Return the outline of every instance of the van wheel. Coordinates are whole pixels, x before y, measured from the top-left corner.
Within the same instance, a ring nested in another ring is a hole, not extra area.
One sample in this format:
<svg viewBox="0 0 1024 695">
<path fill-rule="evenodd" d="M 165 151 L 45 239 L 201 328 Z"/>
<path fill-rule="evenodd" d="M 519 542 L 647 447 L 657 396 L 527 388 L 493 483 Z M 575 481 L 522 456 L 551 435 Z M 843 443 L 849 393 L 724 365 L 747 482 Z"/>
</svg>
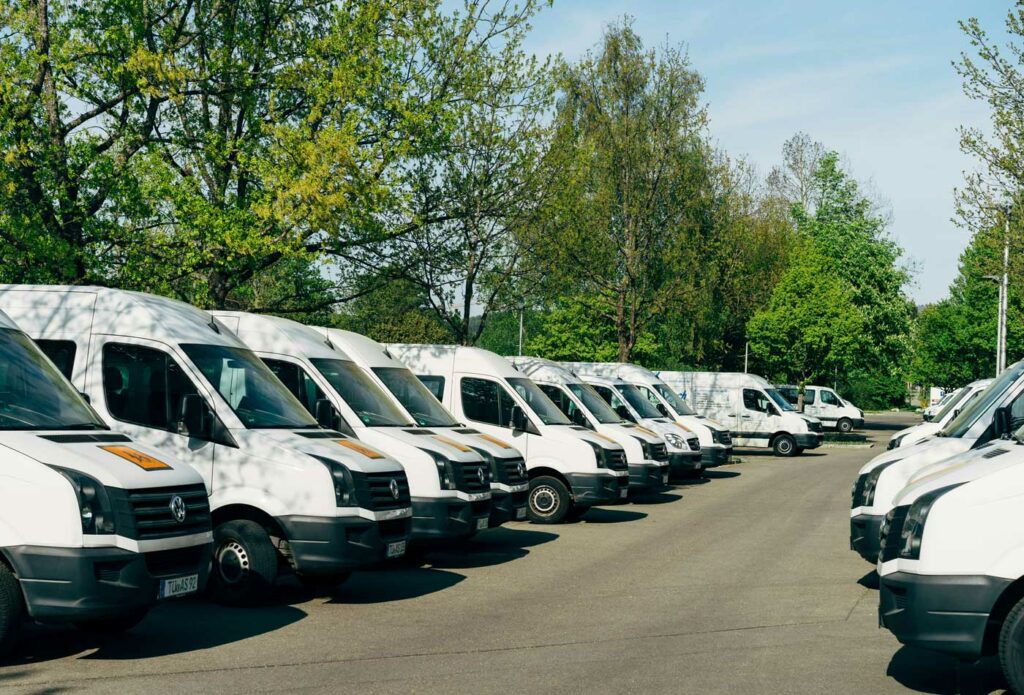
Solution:
<svg viewBox="0 0 1024 695">
<path fill-rule="evenodd" d="M 348 580 L 352 572 L 345 571 L 327 574 L 313 575 L 296 575 L 299 582 L 307 589 L 319 593 L 329 593 Z"/>
<path fill-rule="evenodd" d="M 776 437 L 773 443 L 773 452 L 776 456 L 783 457 L 790 457 L 796 455 L 797 449 L 795 440 L 791 435 L 783 434 Z"/>
<path fill-rule="evenodd" d="M 127 631 L 138 625 L 146 616 L 148 612 L 148 607 L 120 616 L 84 621 L 78 621 L 74 623 L 75 627 L 84 632 L 96 635 L 116 635 Z"/>
<path fill-rule="evenodd" d="M 836 427 L 839 433 L 848 434 L 854 429 L 853 424 L 851 420 L 847 418 L 841 418 L 837 423 Z"/>
<path fill-rule="evenodd" d="M 214 531 L 214 548 L 213 565 L 209 585 L 214 599 L 223 604 L 235 606 L 252 606 L 264 602 L 268 597 L 277 575 L 278 567 L 277 553 L 266 530 L 257 523 L 246 520 L 234 520 L 219 525 Z"/>
<path fill-rule="evenodd" d="M 572 499 L 568 488 L 559 479 L 549 476 L 539 476 L 530 481 L 530 491 L 528 501 L 528 515 L 531 522 L 541 524 L 556 524 L 562 522 L 572 507 Z"/>
<path fill-rule="evenodd" d="M 1024 693 L 1024 598 L 1013 607 L 1005 619 L 999 632 L 998 654 L 1000 663 L 1003 673 L 1013 692 Z"/>
<path fill-rule="evenodd" d="M 24 613 L 24 607 L 21 589 L 17 579 L 8 567 L 0 561 L 0 661 L 10 651 L 20 628 Z"/>
</svg>

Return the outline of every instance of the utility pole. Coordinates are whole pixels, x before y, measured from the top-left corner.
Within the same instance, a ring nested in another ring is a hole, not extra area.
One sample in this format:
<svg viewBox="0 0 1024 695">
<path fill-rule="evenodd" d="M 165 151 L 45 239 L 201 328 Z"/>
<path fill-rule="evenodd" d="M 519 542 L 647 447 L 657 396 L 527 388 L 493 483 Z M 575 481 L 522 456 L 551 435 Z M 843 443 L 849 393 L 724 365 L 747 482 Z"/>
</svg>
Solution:
<svg viewBox="0 0 1024 695">
<path fill-rule="evenodd" d="M 524 318 L 525 306 L 522 306 L 520 311 L 519 322 L 519 334 L 518 355 L 523 355 L 524 329 Z"/>
<path fill-rule="evenodd" d="M 1010 205 L 1005 207 L 1004 222 L 1003 270 L 1001 280 L 999 298 L 999 329 L 997 351 L 997 375 L 1006 368 L 1006 348 L 1008 327 L 1007 323 L 1008 305 L 1008 279 L 1010 232 Z"/>
<path fill-rule="evenodd" d="M 745 342 L 744 357 L 744 373 L 748 373 L 748 356 L 749 342 Z"/>
</svg>

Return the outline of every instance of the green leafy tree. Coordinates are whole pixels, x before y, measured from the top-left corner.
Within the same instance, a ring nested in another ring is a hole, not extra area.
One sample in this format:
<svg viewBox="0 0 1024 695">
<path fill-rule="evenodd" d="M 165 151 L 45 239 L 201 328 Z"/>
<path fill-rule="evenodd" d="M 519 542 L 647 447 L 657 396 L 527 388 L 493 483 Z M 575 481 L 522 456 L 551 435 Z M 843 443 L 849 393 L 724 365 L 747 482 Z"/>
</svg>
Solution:
<svg viewBox="0 0 1024 695">
<path fill-rule="evenodd" d="M 600 306 L 601 299 L 580 295 L 563 298 L 545 313 L 536 333 L 526 341 L 526 353 L 558 361 L 617 361 L 619 356 L 617 336 L 612 323 L 601 319 L 608 313 L 608 308 Z M 652 335 L 644 333 L 634 347 L 633 360 L 642 363 L 656 352 L 657 346 Z"/>
</svg>

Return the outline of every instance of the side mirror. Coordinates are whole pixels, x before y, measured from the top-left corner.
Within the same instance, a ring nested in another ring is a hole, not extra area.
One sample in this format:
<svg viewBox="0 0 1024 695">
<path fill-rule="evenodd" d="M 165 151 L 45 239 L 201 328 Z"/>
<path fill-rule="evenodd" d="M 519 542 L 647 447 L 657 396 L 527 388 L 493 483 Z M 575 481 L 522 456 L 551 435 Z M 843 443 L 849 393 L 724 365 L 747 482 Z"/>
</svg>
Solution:
<svg viewBox="0 0 1024 695">
<path fill-rule="evenodd" d="M 1010 406 L 1002 406 L 995 410 L 993 416 L 993 433 L 995 438 L 1008 438 L 1012 432 L 1012 415 Z"/>
<path fill-rule="evenodd" d="M 79 392 L 79 393 L 82 398 L 86 403 L 91 404 L 91 398 L 87 393 L 80 391 Z"/>
<path fill-rule="evenodd" d="M 614 409 L 617 415 L 618 415 L 625 420 L 632 422 L 634 421 L 633 417 L 628 408 L 624 405 L 619 405 Z"/>
<path fill-rule="evenodd" d="M 582 410 L 578 408 L 571 411 L 570 420 L 576 425 L 589 428 L 590 424 Z"/>
<path fill-rule="evenodd" d="M 188 394 L 182 397 L 181 409 L 180 426 L 189 436 L 206 439 L 210 438 L 212 429 L 209 409 L 201 396 L 197 394 Z"/>
<path fill-rule="evenodd" d="M 511 411 L 511 416 L 510 420 L 513 431 L 527 431 L 529 422 L 524 412 L 520 406 L 514 405 Z"/>
<path fill-rule="evenodd" d="M 658 403 L 656 407 L 663 417 L 669 417 L 668 409 L 662 404 Z"/>
<path fill-rule="evenodd" d="M 771 416 L 781 416 L 780 412 L 776 406 L 772 404 L 768 404 L 767 414 Z"/>
<path fill-rule="evenodd" d="M 334 430 L 338 429 L 338 422 L 339 418 L 338 413 L 329 399 L 323 398 L 317 400 L 315 406 L 315 418 L 317 422 L 322 428 Z"/>
</svg>

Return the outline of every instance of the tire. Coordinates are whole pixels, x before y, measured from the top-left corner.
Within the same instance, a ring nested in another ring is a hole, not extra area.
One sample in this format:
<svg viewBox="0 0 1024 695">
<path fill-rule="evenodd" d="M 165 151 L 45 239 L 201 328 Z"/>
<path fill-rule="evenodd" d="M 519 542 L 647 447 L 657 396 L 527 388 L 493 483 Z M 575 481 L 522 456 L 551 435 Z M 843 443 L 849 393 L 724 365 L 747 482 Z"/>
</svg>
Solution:
<svg viewBox="0 0 1024 695">
<path fill-rule="evenodd" d="M 315 592 L 329 593 L 347 581 L 351 575 L 351 572 L 344 571 L 335 573 L 320 575 L 296 575 L 298 580 L 305 588 Z"/>
<path fill-rule="evenodd" d="M 148 607 L 124 615 L 108 618 L 85 621 L 76 621 L 74 624 L 77 629 L 95 635 L 116 635 L 130 630 L 139 624 L 147 616 Z"/>
<path fill-rule="evenodd" d="M 843 434 L 848 434 L 854 430 L 853 423 L 850 419 L 846 418 L 842 418 L 837 422 L 836 427 L 837 431 Z"/>
<path fill-rule="evenodd" d="M 0 663 L 10 651 L 20 630 L 25 613 L 22 593 L 18 580 L 6 565 L 0 562 Z"/>
<path fill-rule="evenodd" d="M 234 520 L 223 523 L 214 529 L 214 550 L 213 565 L 209 583 L 211 594 L 216 601 L 231 606 L 253 606 L 267 601 L 278 572 L 278 560 L 277 553 L 266 530 L 257 523 L 246 520 Z"/>
<path fill-rule="evenodd" d="M 775 438 L 772 446 L 774 455 L 781 457 L 791 457 L 797 455 L 797 448 L 795 440 L 791 435 L 785 434 L 781 434 Z"/>
<path fill-rule="evenodd" d="M 568 488 L 561 480 L 550 476 L 538 476 L 530 481 L 530 491 L 528 501 L 528 517 L 532 523 L 543 524 L 557 524 L 563 522 L 573 506 L 572 498 Z"/>
<path fill-rule="evenodd" d="M 1005 678 L 1010 686 L 1012 691 L 1016 693 L 1024 693 L 1024 599 L 1021 599 L 1011 610 L 1002 624 L 999 635 L 998 650 L 999 661 Z"/>
</svg>

